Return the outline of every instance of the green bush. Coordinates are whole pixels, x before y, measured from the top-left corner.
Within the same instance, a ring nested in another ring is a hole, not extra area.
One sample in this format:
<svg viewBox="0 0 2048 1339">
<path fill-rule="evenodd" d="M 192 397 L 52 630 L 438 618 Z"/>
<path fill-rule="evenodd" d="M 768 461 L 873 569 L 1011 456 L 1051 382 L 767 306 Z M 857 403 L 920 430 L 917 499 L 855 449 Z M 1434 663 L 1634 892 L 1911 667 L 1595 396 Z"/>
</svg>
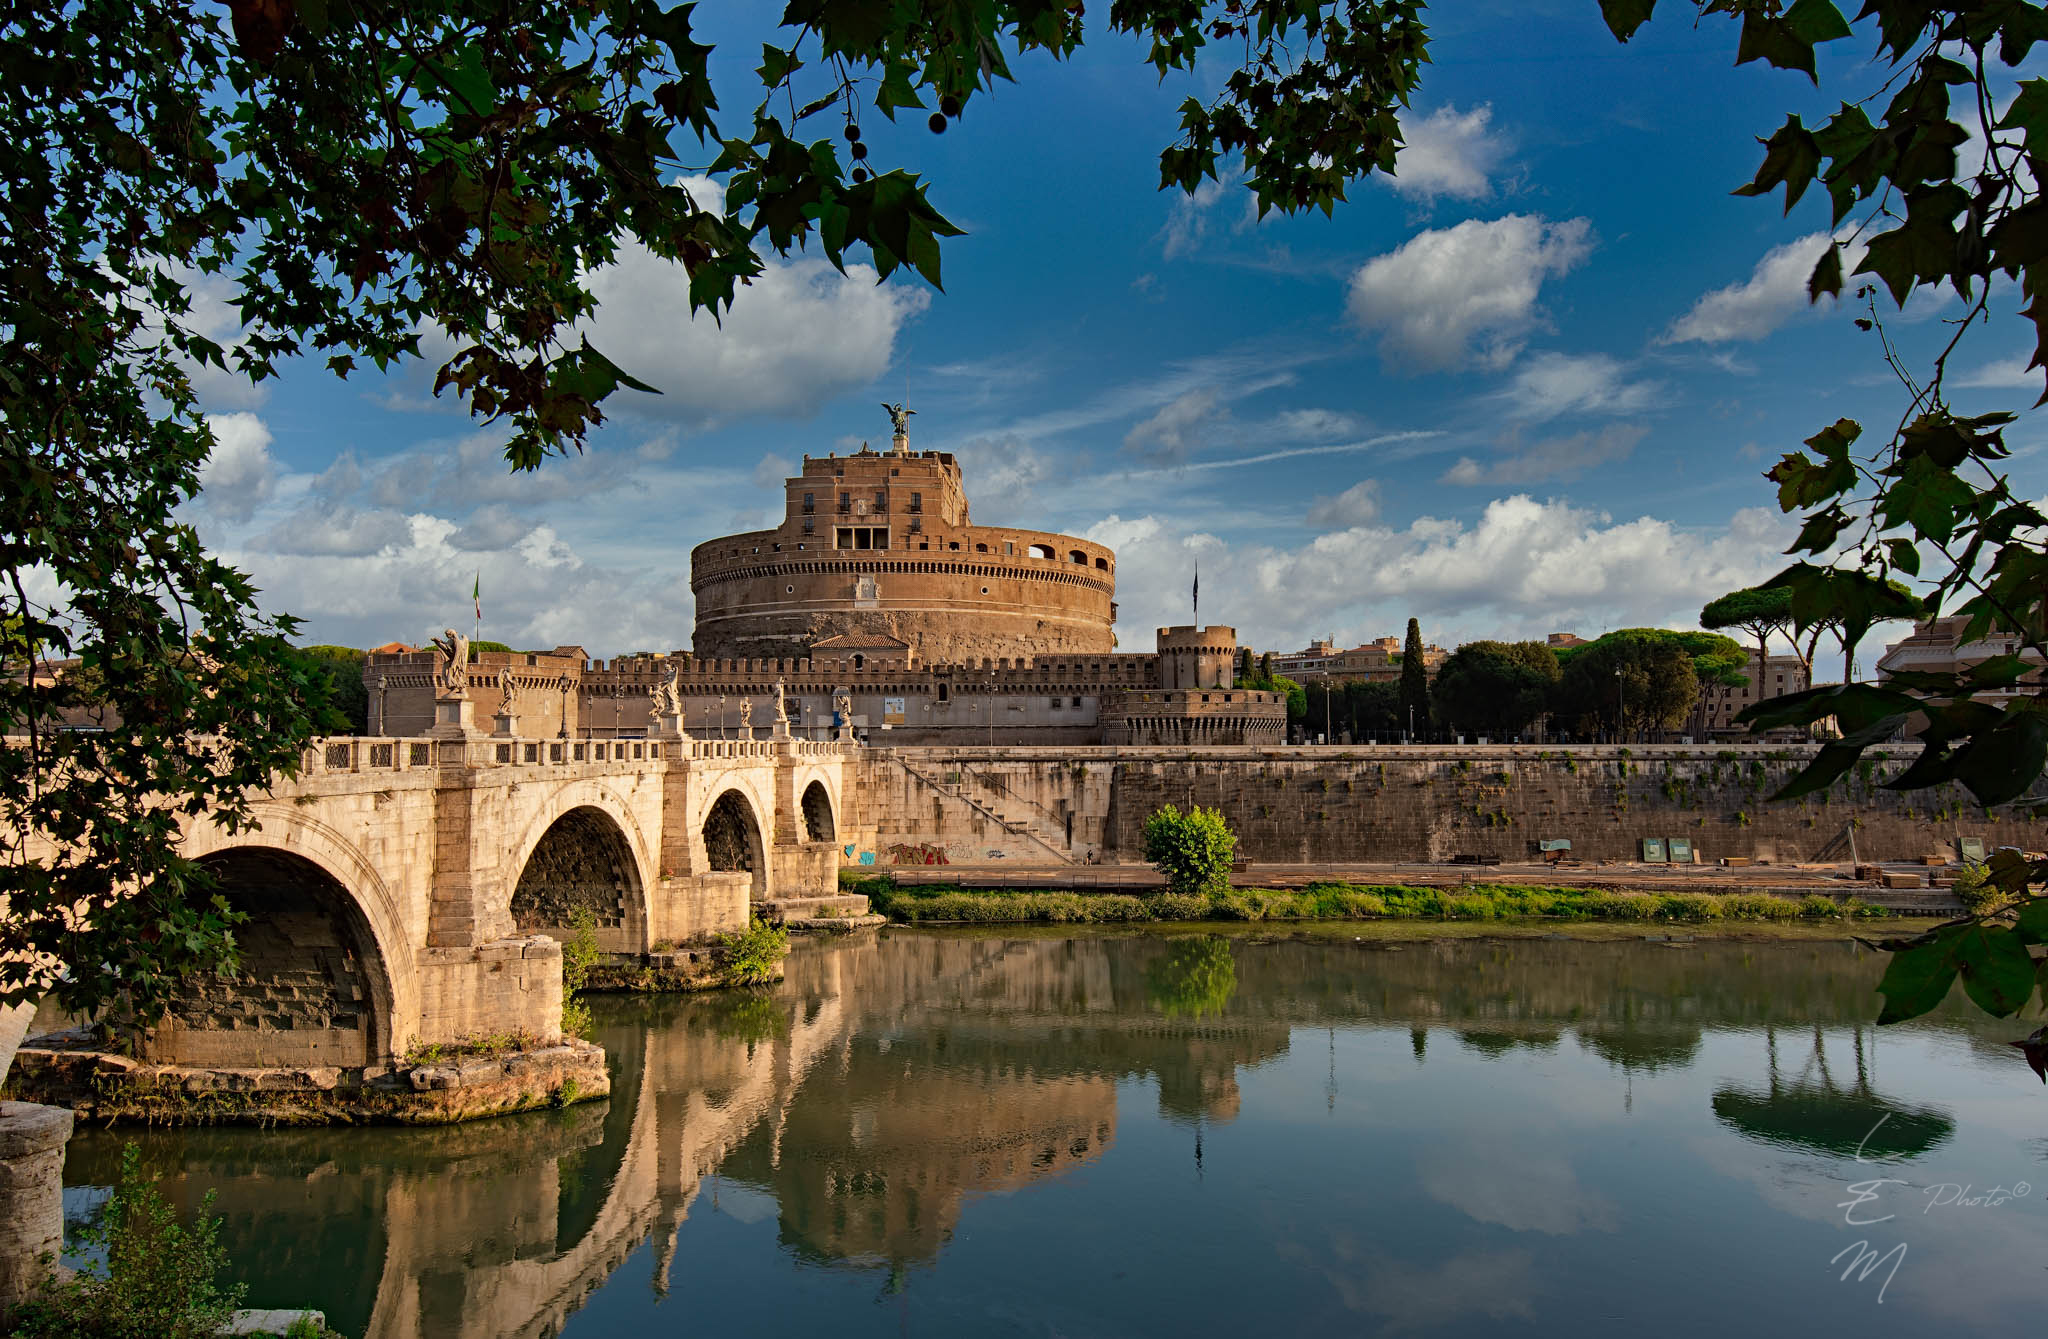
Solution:
<svg viewBox="0 0 2048 1339">
<path fill-rule="evenodd" d="M 1154 812 L 1146 821 L 1142 835 L 1143 857 L 1164 875 L 1170 892 L 1187 895 L 1227 892 L 1229 871 L 1235 857 L 1236 839 L 1220 811 L 1195 806 L 1184 812 L 1169 804 Z"/>
<path fill-rule="evenodd" d="M 240 1284 L 223 1289 L 214 1282 L 226 1264 L 226 1253 L 216 1240 L 220 1219 L 209 1216 L 215 1194 L 208 1190 L 190 1226 L 184 1225 L 142 1169 L 140 1150 L 131 1142 L 123 1151 L 119 1181 L 100 1218 L 76 1232 L 78 1242 L 104 1252 L 104 1265 L 86 1269 L 63 1283 L 50 1282 L 16 1313 L 14 1339 L 211 1339 L 238 1306 L 244 1292 Z"/>
<path fill-rule="evenodd" d="M 577 911 L 572 918 L 573 932 L 563 944 L 562 980 L 563 984 L 562 1029 L 565 1036 L 589 1039 L 595 1027 L 590 1008 L 578 998 L 600 956 L 594 913 L 585 908 Z"/>
<path fill-rule="evenodd" d="M 1967 911 L 1974 915 L 1984 915 L 2009 905 L 2013 900 L 2012 896 L 1990 881 L 1988 868 L 1981 863 L 1966 862 L 1957 874 L 1952 890 Z"/>
<path fill-rule="evenodd" d="M 720 976 L 726 985 L 751 986 L 766 984 L 778 978 L 782 961 L 788 952 L 789 941 L 788 930 L 755 917 L 745 931 L 719 936 L 719 943 L 727 952 Z"/>
</svg>

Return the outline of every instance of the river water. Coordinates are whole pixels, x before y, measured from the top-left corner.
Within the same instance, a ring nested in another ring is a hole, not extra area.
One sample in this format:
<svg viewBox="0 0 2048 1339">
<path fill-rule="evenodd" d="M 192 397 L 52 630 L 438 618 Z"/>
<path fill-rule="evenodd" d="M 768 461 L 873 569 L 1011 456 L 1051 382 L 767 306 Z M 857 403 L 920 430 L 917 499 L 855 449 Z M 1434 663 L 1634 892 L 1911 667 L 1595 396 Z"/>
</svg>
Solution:
<svg viewBox="0 0 2048 1339">
<path fill-rule="evenodd" d="M 888 930 L 797 945 L 783 986 L 763 994 L 598 1000 L 599 1037 L 615 1061 L 609 1101 L 438 1130 L 81 1132 L 67 1160 L 67 1210 L 90 1214 L 130 1138 L 185 1207 L 211 1189 L 249 1305 L 318 1306 L 350 1337 L 784 1333 L 1083 1336 L 1190 1334 L 1630 1334 L 2019 1332 L 2033 1324 L 2048 1274 L 2048 1095 L 2005 1041 L 2034 1027 L 1983 1019 L 1953 1002 L 1927 1021 L 1876 1031 L 1873 953 L 1828 940 L 1426 939 L 1345 929 L 1300 937 Z"/>
</svg>

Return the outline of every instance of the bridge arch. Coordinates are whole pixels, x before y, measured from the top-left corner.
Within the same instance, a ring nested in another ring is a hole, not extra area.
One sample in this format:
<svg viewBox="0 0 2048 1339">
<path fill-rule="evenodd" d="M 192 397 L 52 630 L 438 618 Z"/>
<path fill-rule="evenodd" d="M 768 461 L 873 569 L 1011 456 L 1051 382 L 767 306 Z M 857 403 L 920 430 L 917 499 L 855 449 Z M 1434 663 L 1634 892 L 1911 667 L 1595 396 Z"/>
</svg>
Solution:
<svg viewBox="0 0 2048 1339">
<path fill-rule="evenodd" d="M 838 827 L 834 797 L 822 777 L 814 777 L 805 784 L 800 793 L 799 805 L 802 839 L 808 842 L 836 842 Z"/>
<path fill-rule="evenodd" d="M 717 790 L 705 808 L 699 836 L 705 858 L 704 869 L 711 874 L 745 873 L 749 876 L 750 900 L 763 900 L 769 891 L 769 851 L 757 799 L 740 786 L 730 785 Z"/>
<path fill-rule="evenodd" d="M 603 784 L 579 780 L 546 794 L 516 845 L 508 879 L 509 914 L 518 933 L 544 933 L 563 940 L 572 933 L 577 911 L 587 910 L 594 916 L 599 947 L 608 952 L 639 953 L 648 950 L 651 862 L 647 855 L 648 845 L 630 807 Z"/>
<path fill-rule="evenodd" d="M 192 982 L 151 1048 L 163 1061 L 198 1066 L 357 1066 L 390 1060 L 419 1016 L 418 988 L 411 944 L 390 889 L 360 850 L 323 824 L 271 804 L 254 806 L 258 827 L 231 834 L 206 823 L 188 829 L 182 849 L 217 878 L 230 906 L 249 915 L 235 930 L 243 965 L 232 981 L 206 977 Z"/>
</svg>

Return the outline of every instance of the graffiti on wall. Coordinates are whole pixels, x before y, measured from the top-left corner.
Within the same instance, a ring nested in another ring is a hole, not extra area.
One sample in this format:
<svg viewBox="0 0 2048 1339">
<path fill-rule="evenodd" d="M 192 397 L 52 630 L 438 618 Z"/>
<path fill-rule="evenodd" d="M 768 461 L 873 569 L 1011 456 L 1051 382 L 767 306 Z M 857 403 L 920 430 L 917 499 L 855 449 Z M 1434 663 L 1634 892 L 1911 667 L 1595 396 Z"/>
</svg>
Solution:
<svg viewBox="0 0 2048 1339">
<path fill-rule="evenodd" d="M 887 848 L 895 865 L 945 865 L 950 863 L 944 848 L 928 843 L 905 844 L 896 842 Z"/>
</svg>

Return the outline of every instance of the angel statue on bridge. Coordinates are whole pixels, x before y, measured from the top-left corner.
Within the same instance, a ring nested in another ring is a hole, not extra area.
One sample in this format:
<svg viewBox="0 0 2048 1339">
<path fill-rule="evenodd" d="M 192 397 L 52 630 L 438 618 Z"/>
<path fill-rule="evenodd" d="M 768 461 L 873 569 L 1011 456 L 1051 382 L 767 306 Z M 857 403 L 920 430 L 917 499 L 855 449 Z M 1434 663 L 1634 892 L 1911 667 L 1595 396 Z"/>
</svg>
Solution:
<svg viewBox="0 0 2048 1339">
<path fill-rule="evenodd" d="M 680 669 L 672 660 L 664 662 L 661 682 L 651 695 L 649 716 L 657 721 L 666 716 L 681 716 L 683 709 L 679 685 Z"/>
<path fill-rule="evenodd" d="M 880 402 L 889 416 L 892 424 L 892 435 L 897 438 L 906 438 L 908 429 L 907 419 L 918 411 L 907 409 L 903 403 Z"/>
<path fill-rule="evenodd" d="M 444 629 L 443 637 L 430 640 L 441 656 L 436 675 L 442 682 L 447 696 L 451 698 L 467 697 L 470 639 L 451 628 Z"/>
</svg>

